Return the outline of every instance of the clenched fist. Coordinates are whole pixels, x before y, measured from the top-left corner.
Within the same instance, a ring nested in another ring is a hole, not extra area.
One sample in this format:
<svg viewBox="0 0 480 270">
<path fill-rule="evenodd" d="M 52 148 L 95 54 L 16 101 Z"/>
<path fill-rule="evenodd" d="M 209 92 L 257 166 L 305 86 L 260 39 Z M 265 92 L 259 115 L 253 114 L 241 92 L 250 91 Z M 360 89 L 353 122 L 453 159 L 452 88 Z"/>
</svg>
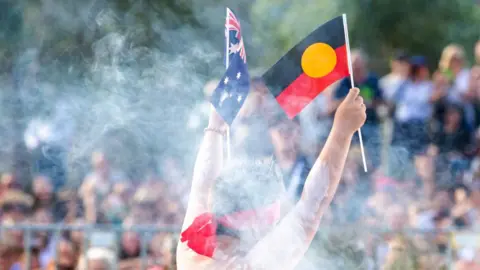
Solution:
<svg viewBox="0 0 480 270">
<path fill-rule="evenodd" d="M 353 134 L 365 123 L 366 119 L 366 107 L 363 101 L 363 99 L 359 94 L 360 90 L 357 88 L 352 88 L 346 97 L 337 109 L 334 119 L 333 127 L 339 131 L 346 134 Z"/>
</svg>

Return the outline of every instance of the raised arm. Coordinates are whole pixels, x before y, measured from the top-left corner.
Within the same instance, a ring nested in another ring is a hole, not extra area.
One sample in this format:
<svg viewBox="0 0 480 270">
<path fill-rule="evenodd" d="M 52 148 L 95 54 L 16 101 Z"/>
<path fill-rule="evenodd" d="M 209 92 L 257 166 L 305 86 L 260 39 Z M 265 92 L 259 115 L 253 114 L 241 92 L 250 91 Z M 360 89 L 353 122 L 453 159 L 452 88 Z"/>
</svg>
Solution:
<svg viewBox="0 0 480 270">
<path fill-rule="evenodd" d="M 193 174 L 193 178 L 189 201 L 182 229 L 183 230 L 192 223 L 196 216 L 209 211 L 209 198 L 215 180 L 218 176 L 223 165 L 223 142 L 224 138 L 222 133 L 226 130 L 226 125 L 222 118 L 217 113 L 212 106 L 209 119 L 209 123 L 205 131 L 204 137 L 196 160 Z"/>
<path fill-rule="evenodd" d="M 359 95 L 359 88 L 353 88 L 348 94 L 337 110 L 331 132 L 323 149 L 316 161 L 307 179 L 301 199 L 287 216 L 281 221 L 279 225 L 256 245 L 249 253 L 245 259 L 253 269 L 294 269 L 303 257 L 309 246 L 318 228 L 323 215 L 333 198 L 339 183 L 350 146 L 353 134 L 362 126 L 366 119 L 365 106 L 362 99 Z"/>
</svg>

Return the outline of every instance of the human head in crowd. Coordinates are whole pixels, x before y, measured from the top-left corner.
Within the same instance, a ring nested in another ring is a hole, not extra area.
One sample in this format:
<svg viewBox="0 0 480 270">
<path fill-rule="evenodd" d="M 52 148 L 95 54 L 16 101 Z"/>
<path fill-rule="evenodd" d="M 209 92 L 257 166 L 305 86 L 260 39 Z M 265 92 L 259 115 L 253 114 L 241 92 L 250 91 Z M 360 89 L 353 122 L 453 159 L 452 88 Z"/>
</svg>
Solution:
<svg viewBox="0 0 480 270">
<path fill-rule="evenodd" d="M 451 44 L 445 47 L 441 55 L 439 66 L 441 72 L 451 72 L 455 75 L 462 70 L 465 64 L 465 51 L 463 47 L 457 44 Z"/>
<path fill-rule="evenodd" d="M 428 67 L 427 59 L 423 56 L 412 56 L 409 60 L 410 66 L 409 75 L 412 81 L 423 81 L 428 79 L 430 75 L 430 73 Z"/>
<path fill-rule="evenodd" d="M 409 223 L 408 218 L 409 218 L 407 209 L 404 206 L 397 204 L 390 206 L 386 212 L 386 218 L 389 229 L 396 231 L 399 231 L 404 229 Z"/>
<path fill-rule="evenodd" d="M 20 190 L 15 189 L 11 189 L 4 192 L 0 198 L 0 203 L 2 218 L 2 220 L 10 219 L 14 223 L 19 223 L 24 221 L 31 212 L 33 204 L 33 198 L 29 195 Z"/>
<path fill-rule="evenodd" d="M 115 254 L 112 250 L 105 248 L 95 247 L 89 249 L 86 254 L 85 258 L 80 261 L 79 270 L 115 270 L 116 263 Z"/>
<path fill-rule="evenodd" d="M 52 260 L 48 265 L 47 270 L 56 270 L 54 269 L 63 270 L 74 270 L 76 269 L 79 257 L 79 249 L 77 245 L 69 239 L 65 238 L 61 238 L 57 245 L 56 255 L 56 259 Z"/>
<path fill-rule="evenodd" d="M 95 172 L 99 173 L 101 176 L 106 177 L 108 176 L 109 170 L 108 162 L 104 153 L 99 151 L 95 151 L 92 155 L 92 166 Z"/>
<path fill-rule="evenodd" d="M 278 115 L 277 117 L 272 119 L 270 123 L 270 135 L 276 157 L 280 162 L 286 159 L 295 161 L 299 150 L 299 146 L 301 135 L 301 130 L 299 118 L 295 117 L 293 120 L 289 120 L 289 119 L 282 115 Z"/>
<path fill-rule="evenodd" d="M 53 188 L 51 180 L 48 176 L 42 175 L 38 175 L 34 177 L 33 182 L 33 193 L 35 200 L 35 207 L 38 208 L 48 206 L 52 202 L 54 194 L 53 193 Z"/>
<path fill-rule="evenodd" d="M 410 67 L 409 58 L 408 54 L 406 52 L 402 51 L 397 51 L 394 56 L 390 62 L 390 66 L 391 70 L 392 73 L 400 75 L 406 78 L 409 74 Z"/>
<path fill-rule="evenodd" d="M 120 241 L 120 258 L 123 259 L 127 259 L 136 258 L 140 256 L 141 248 L 140 237 L 138 233 L 134 231 L 130 231 L 128 230 L 133 224 L 127 221 L 127 223 L 124 223 L 124 228 L 127 230 L 122 233 L 122 235 Z"/>
<path fill-rule="evenodd" d="M 167 233 L 159 233 L 155 235 L 150 243 L 149 249 L 150 253 L 156 261 L 160 261 L 162 265 L 167 266 L 171 265 L 173 261 L 173 248 L 175 245 L 175 241 L 172 235 Z"/>
<path fill-rule="evenodd" d="M 363 50 L 357 49 L 355 49 L 351 51 L 352 71 L 355 75 L 354 79 L 359 82 L 362 82 L 368 75 L 368 62 L 369 60 L 367 55 Z"/>
</svg>

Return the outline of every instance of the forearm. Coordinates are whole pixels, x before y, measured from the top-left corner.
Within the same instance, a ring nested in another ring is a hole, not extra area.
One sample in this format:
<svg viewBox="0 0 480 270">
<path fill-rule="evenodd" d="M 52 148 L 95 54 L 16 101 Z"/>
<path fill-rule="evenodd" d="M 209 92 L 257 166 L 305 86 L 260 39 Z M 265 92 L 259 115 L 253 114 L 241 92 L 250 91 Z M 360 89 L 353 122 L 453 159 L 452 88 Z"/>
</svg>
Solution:
<svg viewBox="0 0 480 270">
<path fill-rule="evenodd" d="M 246 260 L 256 269 L 294 269 L 303 257 L 310 245 L 319 226 L 322 217 L 333 197 L 338 186 L 344 165 L 348 152 L 352 135 L 340 134 L 334 127 L 320 155 L 314 165 L 309 175 L 303 192 L 302 197 L 292 210 L 273 231 L 260 241 L 249 253 Z M 266 259 L 264 254 L 268 254 L 272 259 Z"/>
<path fill-rule="evenodd" d="M 191 196 L 196 196 L 196 199 L 206 203 L 210 192 L 214 184 L 216 178 L 218 177 L 223 165 L 223 137 L 220 133 L 206 129 L 203 140 L 196 160 L 193 174 L 192 189 Z M 212 129 L 219 129 L 215 127 L 208 127 Z"/>
<path fill-rule="evenodd" d="M 308 224 L 304 224 L 305 232 L 310 238 L 314 237 L 324 213 L 333 199 L 339 184 L 352 139 L 353 134 L 347 134 L 335 128 L 334 126 L 321 153 L 317 159 L 308 176 L 299 205 L 302 204 L 303 211 L 311 214 L 311 218 L 307 219 Z"/>
</svg>

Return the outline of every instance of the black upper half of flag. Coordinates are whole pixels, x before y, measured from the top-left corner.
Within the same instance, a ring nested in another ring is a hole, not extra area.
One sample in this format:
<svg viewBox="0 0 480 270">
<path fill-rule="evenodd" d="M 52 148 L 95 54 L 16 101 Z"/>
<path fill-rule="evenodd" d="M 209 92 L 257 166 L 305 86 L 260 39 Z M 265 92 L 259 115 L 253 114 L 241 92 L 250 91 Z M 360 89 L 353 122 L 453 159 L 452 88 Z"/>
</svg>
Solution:
<svg viewBox="0 0 480 270">
<path fill-rule="evenodd" d="M 244 103 L 249 92 L 250 84 L 250 79 L 246 62 L 242 58 L 239 53 L 235 53 L 230 59 L 229 67 L 227 69 L 219 84 L 213 93 L 211 98 L 211 102 L 221 117 L 225 120 L 228 125 L 231 125 Z"/>
<path fill-rule="evenodd" d="M 342 16 L 338 16 L 317 28 L 290 50 L 275 64 L 262 76 L 265 84 L 272 92 L 277 92 L 281 91 L 290 85 L 290 83 L 303 73 L 301 65 L 301 59 L 304 52 L 310 45 L 317 43 L 325 43 L 329 45 L 334 49 L 338 48 L 345 45 L 345 35 Z"/>
</svg>

